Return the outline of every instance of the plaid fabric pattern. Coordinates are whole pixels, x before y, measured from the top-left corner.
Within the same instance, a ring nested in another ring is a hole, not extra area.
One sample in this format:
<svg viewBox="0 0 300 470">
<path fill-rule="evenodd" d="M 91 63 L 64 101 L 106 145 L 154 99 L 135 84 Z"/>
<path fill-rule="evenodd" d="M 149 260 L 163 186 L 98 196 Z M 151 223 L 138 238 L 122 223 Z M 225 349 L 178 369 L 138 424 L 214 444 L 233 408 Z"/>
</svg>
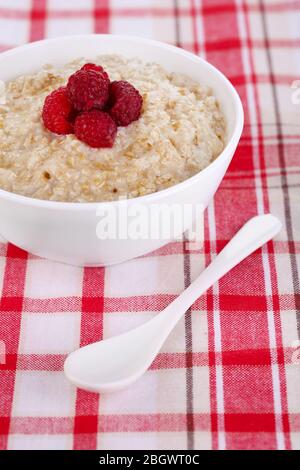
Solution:
<svg viewBox="0 0 300 470">
<path fill-rule="evenodd" d="M 26 42 L 60 35 L 93 32 L 135 34 L 173 43 L 199 54 L 222 70 L 236 87 L 243 101 L 246 117 L 244 132 L 236 154 L 223 182 L 205 216 L 205 242 L 202 250 L 189 253 L 179 241 L 146 256 L 112 268 L 76 268 L 37 258 L 9 244 L 0 243 L 1 310 L 0 338 L 6 345 L 6 363 L 0 366 L 0 449 L 300 449 L 300 368 L 299 364 L 300 304 L 299 280 L 300 222 L 300 106 L 296 88 L 290 86 L 300 77 L 300 1 L 284 0 L 40 0 L 0 0 L 0 49 L 4 50 Z M 62 367 L 67 353 L 90 342 L 126 331 L 150 319 L 187 286 L 250 216 L 269 211 L 279 217 L 285 226 L 278 237 L 246 260 L 197 301 L 171 335 L 149 371 L 133 386 L 121 392 L 101 396 L 73 388 L 64 378 Z"/>
</svg>

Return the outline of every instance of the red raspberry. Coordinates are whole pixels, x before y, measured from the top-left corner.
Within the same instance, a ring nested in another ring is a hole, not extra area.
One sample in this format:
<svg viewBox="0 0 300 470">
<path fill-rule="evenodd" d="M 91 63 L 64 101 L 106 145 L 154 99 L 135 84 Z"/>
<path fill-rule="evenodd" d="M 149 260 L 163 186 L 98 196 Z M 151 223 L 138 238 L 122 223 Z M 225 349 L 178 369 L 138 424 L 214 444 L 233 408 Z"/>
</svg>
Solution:
<svg viewBox="0 0 300 470">
<path fill-rule="evenodd" d="M 85 63 L 81 68 L 81 70 L 91 70 L 102 73 L 105 72 L 102 66 L 91 63 Z"/>
<path fill-rule="evenodd" d="M 54 133 L 59 134 L 69 134 L 73 132 L 73 126 L 69 120 L 69 117 L 71 113 L 71 105 L 67 94 L 66 87 L 60 87 L 47 96 L 45 100 L 42 112 L 42 117 L 44 125 L 47 129 Z"/>
<path fill-rule="evenodd" d="M 94 148 L 109 148 L 113 146 L 117 131 L 117 127 L 114 121 L 107 113 L 94 109 L 93 110 L 84 112 L 77 117 L 75 121 L 74 129 L 76 137 L 90 146 Z"/>
<path fill-rule="evenodd" d="M 109 96 L 109 79 L 106 72 L 100 72 L 90 69 L 86 70 L 79 70 L 70 76 L 67 85 L 67 90 L 69 98 L 76 111 L 84 111 L 89 110 L 94 107 L 101 109 L 105 106 Z"/>
<path fill-rule="evenodd" d="M 110 88 L 110 98 L 109 103 L 111 107 L 110 114 L 115 121 L 117 125 L 122 126 L 128 126 L 132 122 L 136 120 L 140 117 L 143 101 L 142 97 L 137 89 L 135 88 L 129 83 L 125 81 L 116 81 L 111 83 Z"/>
<path fill-rule="evenodd" d="M 113 98 L 120 96 L 120 94 L 129 93 L 133 92 L 134 93 L 138 92 L 138 91 L 133 85 L 128 82 L 124 80 L 119 80 L 121 81 L 115 81 L 111 83 L 110 88 L 110 92 Z"/>
<path fill-rule="evenodd" d="M 86 63 L 88 64 L 83 65 L 81 69 L 82 70 L 92 70 L 100 73 L 107 78 L 108 82 L 109 81 L 109 77 L 107 73 L 102 66 L 91 63 Z"/>
</svg>

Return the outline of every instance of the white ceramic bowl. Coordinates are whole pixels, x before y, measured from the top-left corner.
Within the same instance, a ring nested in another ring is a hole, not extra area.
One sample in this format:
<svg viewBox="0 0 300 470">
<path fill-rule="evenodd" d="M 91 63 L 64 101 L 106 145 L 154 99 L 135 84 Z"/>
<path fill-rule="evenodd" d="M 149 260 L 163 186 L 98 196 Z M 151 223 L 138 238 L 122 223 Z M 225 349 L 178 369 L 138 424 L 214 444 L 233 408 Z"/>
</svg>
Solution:
<svg viewBox="0 0 300 470">
<path fill-rule="evenodd" d="M 69 61 L 79 57 L 91 58 L 104 53 L 116 53 L 129 57 L 139 57 L 144 61 L 153 61 L 159 63 L 169 71 L 183 73 L 205 85 L 209 85 L 219 101 L 227 122 L 226 146 L 221 155 L 205 169 L 182 183 L 156 193 L 129 200 L 106 203 L 116 207 L 124 203 L 128 209 L 137 202 L 147 207 L 151 204 L 201 204 L 205 208 L 215 193 L 224 175 L 236 149 L 243 128 L 243 109 L 238 95 L 234 88 L 224 75 L 206 61 L 197 56 L 176 47 L 155 41 L 135 37 L 111 35 L 80 35 L 53 39 L 32 43 L 0 54 L 0 79 L 6 81 L 23 74 L 31 73 L 39 69 L 46 63 L 62 66 Z M 100 240 L 96 234 L 96 227 L 99 220 L 96 215 L 96 210 L 102 203 L 68 203 L 39 200 L 0 190 L 0 233 L 10 242 L 36 255 L 75 265 L 107 265 L 121 262 L 147 253 L 167 243 L 165 239 L 112 239 Z M 184 229 L 189 229 L 193 220 L 186 220 Z"/>
</svg>

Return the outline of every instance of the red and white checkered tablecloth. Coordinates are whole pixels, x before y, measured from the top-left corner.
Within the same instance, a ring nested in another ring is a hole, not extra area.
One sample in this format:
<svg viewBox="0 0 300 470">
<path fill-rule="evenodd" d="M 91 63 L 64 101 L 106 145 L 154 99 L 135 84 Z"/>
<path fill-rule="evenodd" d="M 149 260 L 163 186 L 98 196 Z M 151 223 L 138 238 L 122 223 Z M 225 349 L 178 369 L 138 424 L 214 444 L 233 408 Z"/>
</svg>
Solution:
<svg viewBox="0 0 300 470">
<path fill-rule="evenodd" d="M 4 341 L 7 349 L 6 362 L 0 366 L 0 449 L 300 449 L 300 367 L 299 363 L 300 305 L 299 281 L 300 221 L 300 99 L 294 80 L 300 79 L 300 1 L 280 0 L 0 0 L 0 49 L 4 50 L 26 42 L 59 35 L 97 32 L 141 35 L 176 44 L 204 57 L 223 71 L 236 87 L 243 101 L 246 117 L 244 133 L 227 175 L 205 215 L 205 243 L 202 252 L 185 252 L 181 243 L 173 243 L 153 254 L 110 268 L 76 268 L 37 258 L 11 245 L 0 243 L 0 272 L 1 284 L 0 341 Z M 171 335 L 149 371 L 136 383 L 125 391 L 100 396 L 76 389 L 65 380 L 62 368 L 66 354 L 81 345 L 125 331 L 151 318 L 168 304 L 195 277 L 247 219 L 255 214 L 270 211 L 282 220 L 284 228 L 276 239 L 244 261 L 197 302 Z"/>
</svg>

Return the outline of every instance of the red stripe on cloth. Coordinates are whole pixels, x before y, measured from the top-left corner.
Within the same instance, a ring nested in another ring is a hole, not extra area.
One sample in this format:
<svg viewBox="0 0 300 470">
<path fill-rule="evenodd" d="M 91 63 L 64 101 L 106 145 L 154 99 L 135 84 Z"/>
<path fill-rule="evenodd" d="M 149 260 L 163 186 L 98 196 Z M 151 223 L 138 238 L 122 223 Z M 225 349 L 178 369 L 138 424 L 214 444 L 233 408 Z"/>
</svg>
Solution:
<svg viewBox="0 0 300 470">
<path fill-rule="evenodd" d="M 271 357 L 269 349 L 250 349 L 246 350 L 224 351 L 222 353 L 222 361 L 223 365 L 271 365 Z"/>
<path fill-rule="evenodd" d="M 105 311 L 107 312 L 116 311 L 114 312 L 130 311 L 134 311 L 134 312 L 147 310 L 154 311 L 159 311 L 166 307 L 170 303 L 178 296 L 170 294 L 155 294 L 157 295 L 138 296 L 114 298 L 105 298 Z"/>
<path fill-rule="evenodd" d="M 71 297 L 58 297 L 46 299 L 36 299 L 28 297 L 24 298 L 23 305 L 23 310 L 33 312 L 42 310 L 51 311 L 71 311 L 81 310 L 81 297 L 69 296 Z M 208 252 L 208 244 L 204 242 L 195 249 L 187 244 L 183 247 L 182 243 L 170 243 L 162 247 L 155 252 L 143 255 L 143 258 L 149 258 L 157 256 L 169 256 L 170 254 L 177 255 L 190 252 L 198 254 L 204 254 Z M 255 174 L 241 171 L 228 171 L 219 190 L 220 192 L 229 189 L 239 189 L 252 188 L 251 180 L 255 179 Z M 269 252 L 273 254 L 288 254 L 292 253 L 296 254 L 300 254 L 300 242 L 295 241 L 294 243 L 283 240 L 273 240 L 272 245 L 269 245 Z M 265 173 L 265 177 L 277 177 L 281 174 L 280 170 L 274 169 L 274 171 L 268 169 Z M 218 239 L 217 245 L 219 251 L 228 243 L 229 239 Z M 6 244 L 0 242 L 0 257 L 6 257 Z M 243 187 L 233 186 L 231 181 L 239 180 Z M 299 175 L 300 171 L 296 170 L 289 170 L 288 175 Z M 268 188 L 279 189 L 278 185 L 268 185 Z M 29 253 L 28 260 L 37 259 Z M 284 297 L 289 298 L 289 294 L 280 294 L 280 297 Z M 249 184 L 242 184 L 249 179 Z M 296 187 L 292 185 L 290 187 Z"/>
<path fill-rule="evenodd" d="M 0 370 L 6 371 L 15 370 L 17 364 L 18 370 L 45 371 L 61 371 L 67 355 L 63 354 L 7 354 L 5 364 L 0 364 Z M 232 366 L 244 365 L 255 366 L 271 365 L 271 350 L 266 348 L 258 347 L 255 349 L 246 349 L 226 350 L 214 353 L 214 361 L 215 365 Z M 184 368 L 188 365 L 190 367 L 205 367 L 210 365 L 212 361 L 211 356 L 209 352 L 194 352 L 190 353 L 180 352 L 175 353 L 159 353 L 150 367 L 151 370 L 170 369 L 177 369 Z M 280 350 L 278 357 L 278 364 L 292 364 L 295 348 L 291 347 L 287 347 Z"/>
<path fill-rule="evenodd" d="M 93 13 L 94 21 L 94 32 L 97 33 L 108 33 L 109 31 L 110 10 L 109 5 L 109 0 L 94 0 L 94 9 Z"/>
<path fill-rule="evenodd" d="M 218 449 L 218 420 L 216 419 L 217 413 L 217 402 L 216 379 L 216 363 L 215 340 L 214 320 L 213 317 L 214 304 L 213 300 L 214 298 L 212 288 L 204 295 L 206 302 L 208 337 L 208 346 L 209 368 L 209 384 L 210 406 L 210 419 L 212 438 L 212 449 L 214 450 Z M 209 226 L 207 210 L 206 209 L 204 217 L 204 236 L 207 247 L 207 251 L 205 254 L 205 261 L 207 266 L 211 262 L 210 247 L 211 246 L 209 232 Z"/>
<path fill-rule="evenodd" d="M 288 420 L 283 417 L 287 416 L 288 408 L 284 359 L 279 352 L 283 350 L 283 345 L 281 329 L 280 306 L 278 294 L 278 284 L 274 257 L 271 257 L 268 253 L 268 258 L 273 295 L 271 305 L 273 309 L 275 324 L 275 331 L 277 350 L 276 362 L 282 365 L 279 368 L 280 403 L 282 415 L 281 423 L 284 436 L 285 445 L 286 449 L 291 449 L 291 444 L 290 433 Z M 258 123 L 258 134 L 262 139 L 263 135 L 262 128 L 263 121 L 260 108 L 260 97 L 257 83 L 254 79 L 254 91 L 256 111 Z M 266 212 L 270 212 L 269 194 L 267 188 L 267 180 L 263 173 L 261 176 L 264 183 L 263 194 L 264 207 Z M 246 23 L 247 39 L 251 37 L 250 15 L 247 3 L 243 0 L 243 6 L 245 15 Z M 259 146 L 261 168 L 265 171 L 266 167 L 265 154 L 265 149 L 261 139 L 261 143 Z M 250 42 L 248 41 L 250 59 L 250 63 L 253 75 L 255 69 L 253 53 Z M 270 241 L 267 247 L 272 246 L 272 251 L 274 251 L 273 241 Z M 262 14 L 261 9 L 261 5 L 258 5 L 260 14 Z M 271 81 L 270 73 L 267 81 Z M 277 85 L 279 82 L 277 79 L 276 81 Z M 272 86 L 276 86 L 274 82 Z"/>
<path fill-rule="evenodd" d="M 229 49 L 240 48 L 242 40 L 238 37 L 233 37 L 231 38 L 220 38 L 212 40 L 207 39 L 206 46 L 206 50 L 213 51 Z M 270 46 L 273 48 L 288 48 L 299 47 L 300 43 L 300 39 L 278 38 L 275 39 L 271 38 L 270 41 Z M 265 49 L 265 45 L 263 41 L 258 39 L 250 40 L 251 44 L 251 48 L 256 48 Z"/>
<path fill-rule="evenodd" d="M 12 296 L 10 297 L 2 297 L 1 302 L 1 309 L 3 312 L 20 311 L 22 307 L 23 302 L 23 298 L 21 297 Z"/>
<path fill-rule="evenodd" d="M 240 182 L 240 186 L 231 185 L 225 186 L 225 182 L 222 189 L 223 191 L 230 190 L 230 191 L 234 190 L 239 191 L 237 190 L 247 189 L 251 189 L 255 188 L 255 182 L 249 182 L 248 184 L 244 182 Z M 268 190 L 276 189 L 280 190 L 282 188 L 280 184 L 274 185 L 270 185 L 270 183 L 267 187 L 267 185 L 261 185 L 260 188 L 265 189 L 270 189 Z M 290 188 L 300 188 L 300 183 L 297 185 L 289 185 Z M 272 247 L 271 249 L 271 253 L 274 253 L 274 249 Z"/>
<path fill-rule="evenodd" d="M 47 312 L 47 313 L 56 312 L 77 312 L 81 311 L 82 303 L 82 299 L 79 297 L 75 297 L 71 296 L 69 297 L 61 297 L 41 299 L 37 298 L 24 298 L 24 304 L 23 309 L 32 313 Z"/>
<path fill-rule="evenodd" d="M 23 310 L 33 312 L 46 310 L 48 312 L 52 311 L 59 312 L 81 310 L 81 297 L 69 296 L 71 297 L 59 297 L 44 299 L 25 297 L 23 303 Z M 170 243 L 151 253 L 143 255 L 143 259 L 158 256 L 180 255 L 189 252 L 200 254 L 204 254 L 208 252 L 208 245 L 204 241 L 197 249 L 191 248 L 187 243 L 183 250 L 183 243 Z M 239 189 L 252 188 L 251 182 L 255 177 L 255 173 L 239 172 L 232 172 L 228 171 L 219 190 L 220 192 L 229 189 Z M 300 242 L 295 241 L 294 243 L 283 240 L 273 240 L 272 245 L 269 246 L 269 252 L 275 254 L 288 254 L 292 253 L 296 254 L 300 254 Z M 265 177 L 276 177 L 280 176 L 280 170 L 274 169 L 274 171 L 266 170 Z M 219 251 L 228 243 L 229 239 L 218 239 L 217 245 Z M 231 180 L 239 180 L 241 185 L 245 181 L 249 180 L 249 185 L 244 184 L 242 187 L 232 186 Z M 6 253 L 6 244 L 0 242 L 0 257 L 5 257 Z M 289 170 L 288 175 L 299 175 L 300 171 Z M 280 294 L 280 298 L 289 298 L 289 294 Z M 29 253 L 28 260 L 37 259 Z M 280 188 L 276 185 L 268 185 L 268 188 Z M 109 298 L 114 302 L 119 300 L 116 298 Z M 106 297 L 106 306 L 110 305 L 109 304 Z M 159 303 L 160 296 L 158 294 L 157 300 Z M 170 295 L 170 300 L 175 296 Z"/>
<path fill-rule="evenodd" d="M 233 179 L 243 179 L 241 180 L 248 179 L 253 179 L 255 176 L 256 172 L 247 172 L 247 170 L 242 171 L 240 170 L 238 171 L 228 171 L 226 175 L 226 176 L 222 182 L 222 190 L 224 183 L 228 183 L 228 180 Z M 282 170 L 279 168 L 266 168 L 265 171 L 261 171 L 260 174 L 266 177 L 276 177 L 280 176 L 283 172 L 287 174 L 287 170 Z M 289 175 L 300 175 L 300 169 L 290 169 L 288 172 Z M 274 240 L 273 243 L 279 243 L 278 240 Z M 270 147 L 274 148 L 274 144 Z M 247 148 L 251 148 L 249 146 L 249 144 Z M 230 169 L 233 170 L 233 168 Z"/>
<path fill-rule="evenodd" d="M 80 346 L 84 346 L 88 344 L 102 339 L 103 335 L 104 280 L 105 272 L 104 268 L 85 268 L 84 273 L 82 296 L 81 336 L 80 341 Z M 73 448 L 76 450 L 92 450 L 97 448 L 98 415 L 99 401 L 99 394 L 89 392 L 82 390 L 77 390 L 75 418 L 74 421 L 74 437 Z"/>
<path fill-rule="evenodd" d="M 0 450 L 6 450 L 7 446 L 8 435 L 10 430 L 10 421 L 11 421 L 10 417 L 6 416 L 0 416 Z"/>
<path fill-rule="evenodd" d="M 140 311 L 160 311 L 175 299 L 176 295 L 171 294 L 157 295 L 140 297 L 136 296 L 123 298 L 105 297 L 104 304 L 106 314 L 113 313 L 133 311 L 137 313 Z M 23 303 L 23 310 L 32 313 L 40 313 L 41 311 L 49 313 L 54 312 L 72 312 L 80 311 L 80 306 L 81 302 L 80 298 L 69 297 L 59 298 L 49 299 L 40 299 L 24 298 Z M 288 310 L 294 308 L 294 294 L 280 294 L 279 299 L 282 304 L 281 309 Z M 245 312 L 245 305 L 242 304 L 243 299 L 239 300 L 240 296 L 236 299 L 232 294 L 225 295 L 225 304 L 229 306 L 227 311 L 231 310 L 230 304 L 232 299 L 232 304 L 237 306 L 241 303 L 241 310 Z M 274 249 L 277 254 L 284 254 L 288 253 L 288 242 L 277 242 Z M 200 297 L 195 303 L 193 307 L 194 310 L 202 310 L 206 308 L 204 297 Z M 21 301 L 21 299 L 17 300 L 13 298 L 12 300 L 4 298 L 2 306 L 10 310 L 8 306 L 12 303 Z M 229 241 L 227 240 L 221 240 L 217 242 L 219 250 Z M 300 245 L 298 242 L 296 253 L 300 253 Z M 260 300 L 258 305 L 263 304 L 264 300 Z M 204 251 L 205 255 L 207 255 L 207 250 Z M 247 296 L 251 298 L 254 296 Z M 253 307 L 255 311 L 255 304 Z M 206 294 L 211 296 L 212 294 Z"/>
<path fill-rule="evenodd" d="M 208 40 L 206 42 L 206 50 L 211 52 L 215 51 L 228 50 L 240 48 L 241 43 L 241 39 L 236 37 L 231 37 L 233 38 Z M 283 38 L 274 39 L 270 38 L 270 46 L 273 48 L 298 48 L 300 45 L 300 39 L 289 39 Z M 107 18 L 104 14 L 105 12 L 101 10 L 97 10 L 99 18 L 99 24 L 94 26 L 95 32 L 102 33 L 109 32 L 109 19 L 111 12 Z M 46 13 L 47 19 L 51 19 L 62 18 L 71 19 L 75 17 L 82 18 L 82 11 L 74 12 L 65 12 L 64 17 L 61 10 L 56 16 L 53 12 Z M 182 42 L 181 47 L 195 53 L 197 49 L 201 55 L 201 50 L 199 41 L 194 40 L 193 43 L 187 42 Z M 264 41 L 258 40 L 252 40 L 251 43 L 253 48 L 265 49 Z M 17 46 L 14 44 L 8 44 L 4 43 L 0 45 L 0 51 L 4 51 Z M 193 31 L 196 27 L 198 10 L 195 8 L 195 18 L 193 18 Z M 258 80 L 264 83 L 268 80 L 265 75 L 258 75 Z M 288 81 L 289 77 L 285 77 L 281 80 L 285 83 Z M 90 12 L 88 12 L 88 16 L 90 16 Z M 264 137 L 268 139 L 268 136 Z"/>
<path fill-rule="evenodd" d="M 45 32 L 47 13 L 47 0 L 32 0 L 32 5 L 30 15 L 30 23 L 29 42 L 30 42 L 42 39 L 45 37 Z"/>
<path fill-rule="evenodd" d="M 10 419 L 13 401 L 15 379 L 16 373 L 16 359 L 18 350 L 20 331 L 22 308 L 22 302 L 24 291 L 27 261 L 27 253 L 11 244 L 7 245 L 7 255 L 4 274 L 2 293 L 0 304 L 1 317 L 0 326 L 0 340 L 4 342 L 7 356 L 12 370 L 0 370 L 0 388 L 1 392 L 0 397 L 0 431 L 1 435 L 0 446 L 1 449 L 6 449 L 7 445 Z"/>
<path fill-rule="evenodd" d="M 99 424 L 99 431 L 104 433 L 113 432 L 166 432 L 187 431 L 187 422 L 185 413 L 158 413 L 156 414 L 139 414 L 109 415 L 103 415 Z M 10 430 L 11 434 L 23 434 L 27 435 L 36 434 L 68 434 L 72 433 L 73 423 L 71 418 L 63 417 L 12 417 Z M 196 429 L 209 431 L 210 427 L 210 420 L 208 414 L 195 413 L 194 416 Z M 86 439 L 90 439 L 89 430 L 90 432 L 90 421 L 95 426 L 94 420 L 95 416 L 91 415 L 86 420 L 82 420 L 81 429 L 84 433 Z M 7 425 L 5 419 L 3 419 L 3 426 Z"/>
<path fill-rule="evenodd" d="M 10 353 L 6 351 L 5 358 L 5 362 L 4 364 L 0 363 L 0 371 L 3 370 L 7 370 L 5 371 L 12 370 L 16 370 L 17 362 L 17 357 L 18 357 L 16 353 Z"/>
<path fill-rule="evenodd" d="M 282 137 L 283 142 L 287 145 L 293 146 L 299 146 L 300 136 L 295 134 L 294 135 L 290 134 L 287 134 L 283 136 Z M 279 137 L 275 134 L 268 136 L 264 136 L 264 140 L 267 146 L 271 146 L 278 145 L 278 143 Z M 241 137 L 240 144 L 244 146 L 249 145 L 250 137 L 246 135 L 245 135 Z M 252 142 L 254 146 L 258 144 L 259 142 L 259 137 L 252 138 Z M 289 140 L 295 141 L 297 142 L 288 142 Z M 287 171 L 284 168 L 283 171 Z"/>
<path fill-rule="evenodd" d="M 47 434 L 51 435 L 62 434 L 72 434 L 74 425 L 73 418 L 69 417 L 36 417 L 26 416 L 24 417 L 12 417 L 11 421 L 10 430 L 10 434 L 39 435 L 43 435 Z"/>
<path fill-rule="evenodd" d="M 225 413 L 225 422 L 226 432 L 268 432 L 275 433 L 275 418 L 273 414 L 266 414 L 268 413 L 261 414 L 249 413 L 242 414 Z"/>
<path fill-rule="evenodd" d="M 99 428 L 100 432 L 171 432 L 187 431 L 188 425 L 186 417 L 186 413 L 150 413 L 148 414 L 134 414 L 112 415 L 102 416 Z M 206 414 L 194 413 L 194 430 L 210 430 L 210 417 Z"/>
<path fill-rule="evenodd" d="M 24 370 L 59 371 L 63 370 L 63 365 L 67 355 L 65 354 L 19 354 L 17 361 L 18 370 Z"/>
<path fill-rule="evenodd" d="M 149 16 L 160 17 L 173 16 L 173 8 L 167 8 L 162 5 L 157 7 L 143 7 L 139 8 L 135 7 L 110 7 L 114 16 L 123 17 L 142 17 Z M 78 10 L 64 9 L 55 10 L 54 8 L 47 12 L 47 17 L 52 18 L 68 18 L 72 19 L 90 17 L 90 10 L 87 8 L 83 8 Z M 6 19 L 23 20 L 28 18 L 28 11 L 21 6 L 17 8 L 7 7 L 0 7 L 0 17 Z M 298 0 L 293 1 L 279 3 L 275 2 L 268 2 L 265 7 L 266 11 L 271 12 L 287 12 L 300 9 L 300 5 Z M 224 4 L 220 3 L 213 5 L 207 5 L 202 11 L 202 15 L 215 15 L 234 12 L 235 8 L 233 4 L 229 2 Z M 179 17 L 188 17 L 192 14 L 190 8 L 179 7 L 178 10 Z M 250 4 L 248 8 L 250 12 L 255 12 L 259 11 L 259 6 L 255 4 Z M 43 2 L 43 0 L 35 0 L 36 3 Z M 98 0 L 101 8 L 102 1 Z M 102 0 L 106 2 L 107 0 Z"/>
<path fill-rule="evenodd" d="M 27 10 L 17 9 L 13 9 L 2 7 L 0 9 L 0 18 L 5 19 L 21 20 L 25 20 L 28 19 L 28 12 Z"/>
<path fill-rule="evenodd" d="M 258 372 L 262 378 L 266 377 L 267 384 L 261 393 L 266 393 L 267 400 L 272 400 L 272 385 L 270 369 L 270 358 L 268 358 L 267 366 L 260 367 L 248 365 L 230 367 L 226 365 L 226 361 L 231 359 L 234 351 L 243 345 L 242 350 L 251 346 L 243 344 L 245 340 L 251 341 L 246 335 L 248 322 L 248 312 L 266 311 L 265 286 L 259 288 L 260 295 L 253 295 L 253 273 L 259 282 L 263 286 L 263 272 L 261 264 L 251 266 L 250 276 L 243 275 L 244 270 L 243 263 L 219 282 L 219 312 L 220 331 L 218 332 L 222 353 L 225 363 L 219 373 L 223 377 L 217 381 L 216 397 L 217 405 L 215 410 L 211 410 L 213 424 L 218 427 L 220 422 L 224 427 L 225 434 L 223 438 L 218 428 L 218 445 L 227 448 L 228 419 L 227 414 L 231 412 L 242 412 L 249 395 L 244 399 L 242 391 L 251 385 L 251 379 L 255 379 Z M 230 239 L 246 220 L 256 214 L 256 195 L 254 187 L 243 192 L 239 191 L 231 192 L 225 198 L 222 191 L 217 192 L 214 201 L 216 240 L 227 238 Z M 216 54 L 206 47 L 206 57 L 208 61 L 213 61 L 231 80 L 235 85 L 244 85 L 249 82 L 243 73 L 243 59 L 240 39 L 235 42 L 235 48 L 231 50 L 230 59 L 224 60 L 224 53 Z M 225 39 L 225 46 L 232 48 L 232 44 L 224 32 L 224 23 L 227 27 L 226 31 L 230 30 L 230 37 L 239 38 L 239 31 L 237 11 L 235 2 L 231 2 L 229 11 L 223 17 L 222 21 L 217 22 L 213 15 L 206 16 L 204 21 L 205 37 Z M 246 124 L 249 114 L 246 90 L 242 86 L 239 90 L 245 107 Z M 255 395 L 249 402 L 250 409 L 259 410 L 260 400 Z M 247 159 L 247 168 L 253 172 L 254 167 L 251 155 L 244 155 Z M 264 331 L 267 333 L 266 316 L 258 316 Z M 209 0 L 202 2 L 203 11 L 211 8 Z M 220 415 L 216 413 L 216 409 L 224 409 L 224 415 L 220 421 Z M 253 336 L 253 348 L 258 347 Z M 245 368 L 245 374 L 240 373 L 241 366 Z M 228 289 L 233 290 L 232 295 L 228 295 Z M 218 325 L 214 325 L 215 333 Z M 245 331 L 244 337 L 239 335 Z M 259 332 L 259 324 L 256 328 Z M 235 207 L 234 212 L 231 207 Z M 216 358 L 212 357 L 216 363 Z M 247 359 L 249 363 L 249 354 Z"/>
<path fill-rule="evenodd" d="M 203 15 L 216 15 L 219 13 L 231 13 L 235 14 L 236 10 L 235 2 L 231 0 L 223 3 L 217 2 L 213 5 L 208 3 L 203 9 Z M 268 1 L 268 4 L 266 4 L 266 10 L 269 12 L 279 12 L 292 10 L 300 8 L 299 1 L 295 0 L 294 1 L 282 2 L 274 2 Z M 255 12 L 259 11 L 259 5 L 254 3 L 249 6 L 249 11 Z"/>
<path fill-rule="evenodd" d="M 220 296 L 219 304 L 220 302 L 220 308 L 225 311 L 237 311 L 241 312 L 258 311 L 266 311 L 267 304 L 266 301 L 266 297 L 262 295 L 261 296 L 255 295 L 236 295 L 238 294 L 231 295 L 223 293 Z M 234 279 L 236 277 L 231 272 L 230 278 Z M 259 273 L 263 276 L 263 272 Z M 250 278 L 248 282 L 251 282 Z M 261 265 L 260 270 L 261 272 Z"/>
<path fill-rule="evenodd" d="M 235 71 L 232 70 L 227 72 L 226 74 L 229 79 L 233 85 L 237 87 L 245 85 L 249 83 L 258 84 L 256 83 L 271 84 L 270 76 L 266 74 L 253 74 L 249 76 L 241 75 L 240 74 L 236 75 L 236 71 L 239 71 L 238 67 Z M 274 83 L 277 85 L 286 85 L 290 87 L 291 83 L 299 79 L 297 75 L 292 75 L 278 74 L 274 79 Z M 217 65 L 221 70 L 225 71 L 224 65 Z M 218 54 L 218 59 L 221 63 L 222 58 L 220 54 Z M 215 56 L 211 62 L 216 64 Z"/>
<path fill-rule="evenodd" d="M 158 414 L 144 414 L 104 415 L 101 419 L 99 431 L 104 433 L 113 432 L 167 432 L 186 431 L 186 415 L 178 413 Z M 73 422 L 72 418 L 66 417 L 12 417 L 10 423 L 10 434 L 39 435 L 71 434 L 73 430 Z M 228 424 L 229 428 L 228 433 L 238 433 L 235 439 L 242 438 L 244 434 L 252 449 L 254 433 L 258 432 L 251 429 L 272 429 L 272 420 L 268 414 L 265 414 L 245 414 L 229 415 Z M 200 431 L 210 431 L 211 427 L 210 416 L 206 413 L 194 413 L 195 430 Z M 289 414 L 292 432 L 300 432 L 300 414 Z M 259 434 L 261 446 L 264 440 L 264 433 L 269 431 L 263 431 Z M 3 422 L 3 427 L 7 426 L 7 418 L 0 418 L 0 423 Z M 251 420 L 249 424 L 245 423 L 247 419 Z M 230 448 L 234 448 L 231 441 Z M 266 425 L 262 422 L 266 419 Z M 268 435 L 268 443 L 270 443 L 270 439 Z M 218 419 L 215 415 L 214 419 Z"/>
<path fill-rule="evenodd" d="M 236 37 L 231 37 L 233 38 L 224 38 L 211 40 L 207 40 L 206 43 L 206 51 L 212 52 L 213 51 L 217 51 L 229 49 L 235 49 L 235 48 L 239 49 L 241 46 L 241 42 L 240 38 Z"/>
<path fill-rule="evenodd" d="M 200 51 L 198 35 L 197 30 L 198 12 L 195 6 L 195 0 L 191 0 L 191 13 L 192 21 L 193 41 L 193 49 L 194 53 L 198 55 Z"/>
</svg>

